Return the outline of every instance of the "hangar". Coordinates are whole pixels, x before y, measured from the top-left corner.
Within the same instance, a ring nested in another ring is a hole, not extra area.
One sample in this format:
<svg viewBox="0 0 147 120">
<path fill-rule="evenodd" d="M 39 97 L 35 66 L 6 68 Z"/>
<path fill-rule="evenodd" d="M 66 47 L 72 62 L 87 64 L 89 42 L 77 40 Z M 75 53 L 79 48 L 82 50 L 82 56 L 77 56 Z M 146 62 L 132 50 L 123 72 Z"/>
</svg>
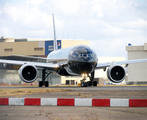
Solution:
<svg viewBox="0 0 147 120">
<path fill-rule="evenodd" d="M 129 64 L 128 69 L 128 78 L 127 82 L 128 82 L 132 83 L 131 82 L 135 84 L 147 84 L 147 63 L 138 63 L 136 64 Z M 144 43 L 144 45 L 138 46 L 132 46 L 130 43 L 127 47 L 126 45 L 126 50 L 128 53 L 128 60 L 139 59 L 146 59 L 147 57 L 147 43 Z"/>
</svg>

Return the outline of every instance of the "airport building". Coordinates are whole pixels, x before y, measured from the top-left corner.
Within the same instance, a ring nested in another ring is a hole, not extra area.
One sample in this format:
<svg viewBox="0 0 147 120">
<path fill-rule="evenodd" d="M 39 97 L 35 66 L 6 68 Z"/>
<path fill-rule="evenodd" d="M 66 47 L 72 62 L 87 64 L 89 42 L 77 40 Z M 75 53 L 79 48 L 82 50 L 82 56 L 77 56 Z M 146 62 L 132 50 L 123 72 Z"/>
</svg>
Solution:
<svg viewBox="0 0 147 120">
<path fill-rule="evenodd" d="M 129 64 L 128 69 L 128 80 L 126 81 L 131 82 L 132 82 L 136 84 L 136 83 L 141 84 L 147 83 L 147 62 L 143 62 L 145 63 L 139 63 Z M 143 43 L 145 44 L 141 46 L 132 46 L 130 43 L 127 47 L 126 45 L 126 50 L 128 53 L 128 60 L 139 59 L 147 59 L 147 43 Z"/>
</svg>

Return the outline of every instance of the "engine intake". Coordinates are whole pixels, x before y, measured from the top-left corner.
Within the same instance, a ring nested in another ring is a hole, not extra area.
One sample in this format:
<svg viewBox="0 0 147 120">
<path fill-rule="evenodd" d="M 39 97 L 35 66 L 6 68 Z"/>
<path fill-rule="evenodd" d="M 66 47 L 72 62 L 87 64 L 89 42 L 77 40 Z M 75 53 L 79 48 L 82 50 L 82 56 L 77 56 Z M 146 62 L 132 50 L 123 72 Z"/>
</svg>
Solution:
<svg viewBox="0 0 147 120">
<path fill-rule="evenodd" d="M 19 70 L 19 76 L 21 80 L 27 83 L 31 83 L 35 81 L 37 79 L 38 75 L 37 68 L 33 65 L 27 64 L 25 64 L 21 66 Z"/>
<path fill-rule="evenodd" d="M 119 83 L 123 81 L 125 79 L 126 75 L 126 71 L 124 67 L 120 65 L 113 65 L 109 67 L 107 71 L 107 75 L 110 81 L 114 82 L 115 83 Z"/>
</svg>

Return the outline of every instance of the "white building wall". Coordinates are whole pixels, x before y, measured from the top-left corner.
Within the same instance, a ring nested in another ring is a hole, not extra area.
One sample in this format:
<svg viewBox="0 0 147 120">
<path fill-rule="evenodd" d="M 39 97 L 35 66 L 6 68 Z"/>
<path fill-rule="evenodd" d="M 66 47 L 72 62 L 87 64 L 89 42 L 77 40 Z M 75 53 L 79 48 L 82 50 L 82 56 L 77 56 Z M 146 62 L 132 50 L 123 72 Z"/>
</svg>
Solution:
<svg viewBox="0 0 147 120">
<path fill-rule="evenodd" d="M 128 69 L 128 82 L 144 82 L 146 81 L 147 83 L 147 62 L 145 63 L 141 63 L 129 64 Z M 146 43 L 142 46 L 127 46 L 126 49 L 128 52 L 128 60 L 139 59 L 147 59 L 147 43 Z"/>
</svg>

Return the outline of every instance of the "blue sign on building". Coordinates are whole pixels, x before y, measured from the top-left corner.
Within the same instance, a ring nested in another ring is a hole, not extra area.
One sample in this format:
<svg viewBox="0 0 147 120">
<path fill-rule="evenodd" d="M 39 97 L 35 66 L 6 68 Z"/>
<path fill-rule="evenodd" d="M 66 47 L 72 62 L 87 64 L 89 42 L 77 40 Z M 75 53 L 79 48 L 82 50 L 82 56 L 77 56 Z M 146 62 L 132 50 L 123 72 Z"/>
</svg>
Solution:
<svg viewBox="0 0 147 120">
<path fill-rule="evenodd" d="M 49 41 L 45 41 L 45 55 L 47 55 L 54 50 L 53 40 Z M 58 49 L 61 49 L 61 40 L 57 40 L 57 43 Z"/>
</svg>

